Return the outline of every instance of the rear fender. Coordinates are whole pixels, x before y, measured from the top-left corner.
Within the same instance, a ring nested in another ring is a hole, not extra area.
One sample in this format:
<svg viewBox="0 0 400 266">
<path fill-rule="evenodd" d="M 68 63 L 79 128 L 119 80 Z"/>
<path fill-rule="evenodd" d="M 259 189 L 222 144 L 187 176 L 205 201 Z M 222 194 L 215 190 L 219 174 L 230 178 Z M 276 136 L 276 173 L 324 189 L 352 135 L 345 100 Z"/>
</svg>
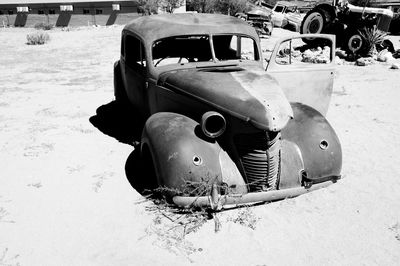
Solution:
<svg viewBox="0 0 400 266">
<path fill-rule="evenodd" d="M 200 126 L 197 122 L 185 116 L 175 113 L 161 112 L 152 115 L 146 122 L 142 136 L 142 148 L 146 144 L 151 154 L 159 185 L 172 189 L 189 193 L 188 188 L 210 189 L 212 184 L 223 185 L 224 182 L 227 187 L 233 187 L 236 192 L 248 192 L 245 188 L 244 181 L 234 163 L 226 153 L 215 140 L 206 138 L 202 133 Z M 193 191 L 194 194 L 200 194 L 199 191 Z"/>
<path fill-rule="evenodd" d="M 282 165 L 281 186 L 291 187 L 299 181 L 317 183 L 340 178 L 342 163 L 342 152 L 339 140 L 333 129 L 326 119 L 317 111 L 311 107 L 300 103 L 291 103 L 294 114 L 294 117 L 282 131 L 283 146 L 282 153 Z"/>
</svg>

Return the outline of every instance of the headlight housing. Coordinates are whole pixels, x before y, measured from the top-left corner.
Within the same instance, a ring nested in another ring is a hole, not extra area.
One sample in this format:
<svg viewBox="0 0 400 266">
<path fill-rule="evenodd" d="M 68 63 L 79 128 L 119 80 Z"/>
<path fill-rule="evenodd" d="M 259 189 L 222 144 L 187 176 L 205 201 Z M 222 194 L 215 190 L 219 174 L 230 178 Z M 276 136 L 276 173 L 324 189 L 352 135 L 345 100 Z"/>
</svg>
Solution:
<svg viewBox="0 0 400 266">
<path fill-rule="evenodd" d="M 204 134 L 208 137 L 212 138 L 216 138 L 220 136 L 225 132 L 226 126 L 226 121 L 224 117 L 219 113 L 214 111 L 210 111 L 205 113 L 204 113 L 201 120 L 201 128 Z"/>
</svg>

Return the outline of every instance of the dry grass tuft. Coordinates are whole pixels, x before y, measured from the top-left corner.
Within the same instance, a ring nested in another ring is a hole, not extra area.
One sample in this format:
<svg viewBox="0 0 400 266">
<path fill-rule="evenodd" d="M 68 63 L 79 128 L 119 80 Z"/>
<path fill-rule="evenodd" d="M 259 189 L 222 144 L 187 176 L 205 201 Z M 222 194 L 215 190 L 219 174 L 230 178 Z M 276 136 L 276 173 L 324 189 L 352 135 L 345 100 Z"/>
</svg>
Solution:
<svg viewBox="0 0 400 266">
<path fill-rule="evenodd" d="M 42 31 L 38 31 L 33 33 L 28 34 L 26 38 L 27 38 L 27 44 L 30 45 L 42 45 L 46 43 L 50 40 L 50 35 Z"/>
<path fill-rule="evenodd" d="M 240 209 L 236 217 L 230 217 L 228 220 L 246 227 L 248 227 L 253 230 L 257 229 L 256 228 L 256 225 L 260 218 L 256 216 L 252 209 L 248 206 L 247 206 L 242 209 Z"/>
<path fill-rule="evenodd" d="M 0 254 L 0 265 L 3 266 L 20 266 L 20 263 L 16 261 L 18 259 L 19 255 L 9 256 L 8 253 L 8 248 L 5 248 Z"/>
<path fill-rule="evenodd" d="M 181 209 L 169 204 L 164 200 L 156 200 L 155 204 L 151 204 L 145 208 L 146 210 L 154 214 L 153 222 L 146 230 L 146 236 L 157 236 L 154 244 L 176 255 L 183 255 L 189 259 L 189 255 L 199 251 L 191 242 L 186 239 L 186 235 L 196 232 L 201 226 L 207 222 L 209 215 L 206 210 L 194 209 Z"/>
</svg>

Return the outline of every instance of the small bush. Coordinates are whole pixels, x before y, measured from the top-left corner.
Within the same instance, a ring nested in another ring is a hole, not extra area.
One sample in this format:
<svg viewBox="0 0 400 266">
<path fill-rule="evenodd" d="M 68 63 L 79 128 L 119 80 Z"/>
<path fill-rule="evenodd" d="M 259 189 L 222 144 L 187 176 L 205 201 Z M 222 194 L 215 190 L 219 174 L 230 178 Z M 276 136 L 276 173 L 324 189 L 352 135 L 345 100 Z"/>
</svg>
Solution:
<svg viewBox="0 0 400 266">
<path fill-rule="evenodd" d="M 374 25 L 372 28 L 366 28 L 366 27 L 360 30 L 359 29 L 359 33 L 363 39 L 364 39 L 365 43 L 364 49 L 361 49 L 359 53 L 360 53 L 361 56 L 371 56 L 376 53 L 376 46 L 382 43 L 387 35 L 387 33 L 380 30 Z"/>
<path fill-rule="evenodd" d="M 50 30 L 55 27 L 53 26 L 55 25 L 51 24 L 42 22 L 40 23 L 36 23 L 34 26 L 35 29 L 40 30 Z"/>
<path fill-rule="evenodd" d="M 48 34 L 42 31 L 38 31 L 38 32 L 31 33 L 27 35 L 27 44 L 30 45 L 42 45 L 46 43 L 50 40 L 50 38 Z"/>
</svg>

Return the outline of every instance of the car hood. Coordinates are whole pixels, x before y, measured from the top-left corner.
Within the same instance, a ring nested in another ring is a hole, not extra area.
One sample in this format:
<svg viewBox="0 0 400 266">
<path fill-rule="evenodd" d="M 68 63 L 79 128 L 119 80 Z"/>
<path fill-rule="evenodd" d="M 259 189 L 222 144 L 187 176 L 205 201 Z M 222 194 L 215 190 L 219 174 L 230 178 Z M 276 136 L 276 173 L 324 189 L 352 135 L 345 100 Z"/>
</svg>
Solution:
<svg viewBox="0 0 400 266">
<path fill-rule="evenodd" d="M 243 120 L 248 121 L 258 128 L 271 131 L 279 131 L 285 127 L 288 122 L 293 116 L 293 111 L 288 101 L 283 92 L 275 80 L 270 75 L 263 71 L 254 72 L 235 67 L 229 68 L 194 70 L 188 70 L 165 73 L 161 76 L 160 83 L 164 86 L 179 93 L 186 94 L 210 105 L 222 112 L 230 114 Z"/>
</svg>

